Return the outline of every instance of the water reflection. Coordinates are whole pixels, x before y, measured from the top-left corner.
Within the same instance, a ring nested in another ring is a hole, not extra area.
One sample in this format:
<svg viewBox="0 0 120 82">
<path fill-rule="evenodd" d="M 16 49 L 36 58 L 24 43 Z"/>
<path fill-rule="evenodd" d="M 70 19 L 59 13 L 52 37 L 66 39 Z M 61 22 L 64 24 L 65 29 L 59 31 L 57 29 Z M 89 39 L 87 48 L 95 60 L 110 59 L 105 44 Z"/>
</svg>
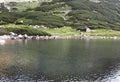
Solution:
<svg viewBox="0 0 120 82">
<path fill-rule="evenodd" d="M 87 40 L 89 41 L 83 40 L 54 40 L 36 41 L 32 40 L 28 41 L 24 40 L 25 41 L 21 40 L 17 41 L 16 40 L 12 41 L 8 41 L 8 42 L 5 46 L 1 47 L 0 48 L 0 72 L 1 78 L 0 82 L 40 82 L 44 81 L 49 82 L 96 82 L 119 82 L 119 69 L 120 57 L 119 52 L 120 54 L 119 47 L 120 49 L 119 45 L 120 43 L 119 41 L 105 40 Z"/>
</svg>

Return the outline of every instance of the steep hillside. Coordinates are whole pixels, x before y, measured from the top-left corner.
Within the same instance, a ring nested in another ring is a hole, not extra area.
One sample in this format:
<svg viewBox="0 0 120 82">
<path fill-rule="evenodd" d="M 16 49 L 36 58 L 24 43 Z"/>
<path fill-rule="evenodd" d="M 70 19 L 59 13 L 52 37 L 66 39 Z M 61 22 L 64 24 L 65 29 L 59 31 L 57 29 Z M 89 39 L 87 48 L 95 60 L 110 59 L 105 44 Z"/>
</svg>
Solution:
<svg viewBox="0 0 120 82">
<path fill-rule="evenodd" d="M 33 7 L 31 6 L 26 4 L 28 6 L 24 6 L 25 8 L 23 10 L 27 9 L 26 10 L 26 15 L 22 15 L 24 13 L 17 11 L 16 13 L 22 13 L 18 15 L 20 15 L 17 19 L 16 17 L 13 22 L 12 20 L 12 23 L 16 21 L 15 20 L 17 20 L 21 19 L 20 17 L 24 18 L 26 20 L 32 20 L 33 22 L 36 21 L 35 25 L 36 24 L 40 25 L 41 24 L 45 25 L 50 24 L 47 26 L 59 26 L 57 27 L 64 26 L 71 26 L 77 29 L 79 29 L 83 30 L 87 27 L 91 28 L 92 29 L 102 28 L 111 29 L 120 30 L 120 1 L 118 0 L 52 0 L 52 2 L 46 1 L 48 2 L 41 2 L 40 4 L 36 5 L 34 3 Z M 6 22 L 10 22 L 4 19 L 5 18 L 4 13 L 3 18 L 1 14 L 0 20 L 1 19 L 5 21 Z M 38 12 L 42 13 L 42 15 L 37 15 Z M 9 19 L 8 20 L 10 19 L 7 17 L 13 17 L 15 16 L 5 16 Z M 21 9 L 21 4 L 19 7 L 17 4 L 19 10 L 20 7 Z M 30 16 L 29 12 L 33 13 Z M 16 14 L 15 13 L 13 10 L 14 14 Z M 31 9 L 30 9 L 31 7 L 33 8 Z M 29 17 L 27 16 L 28 14 L 29 16 Z M 8 14 L 11 15 L 13 14 Z M 30 24 L 32 23 L 27 23 Z M 6 15 L 8 15 L 7 13 Z M 25 17 L 22 17 L 23 16 Z M 50 18 L 52 19 L 49 19 Z"/>
<path fill-rule="evenodd" d="M 42 2 L 50 2 L 53 0 L 0 0 L 0 4 L 3 4 L 4 2 L 5 7 L 11 12 L 18 11 L 16 12 L 21 11 L 25 11 L 27 9 L 32 9 L 39 6 Z"/>
<path fill-rule="evenodd" d="M 39 1 L 37 0 L 0 0 L 0 4 L 1 3 L 5 2 L 3 3 L 12 2 L 22 2 L 35 1 Z"/>
<path fill-rule="evenodd" d="M 3 3 L 13 2 L 34 2 L 32 1 L 41 2 L 49 2 L 53 0 L 0 0 L 0 4 L 1 3 L 5 2 Z"/>
<path fill-rule="evenodd" d="M 68 15 L 70 16 L 69 20 L 71 23 L 72 24 L 76 26 L 78 26 L 78 28 L 82 28 L 79 26 L 84 26 L 82 27 L 86 26 L 92 28 L 105 28 L 120 29 L 120 4 L 119 0 L 100 0 L 99 4 L 97 1 L 97 3 L 92 1 L 86 0 L 87 1 L 83 0 L 84 1 L 80 0 L 73 0 L 75 1 L 70 1 L 65 4 L 67 4 L 72 7 L 72 13 L 71 11 Z"/>
<path fill-rule="evenodd" d="M 44 4 L 40 7 L 35 10 L 37 10 L 45 12 L 51 12 L 49 11 L 56 12 L 56 11 L 59 12 L 63 11 L 63 10 L 60 11 L 61 8 L 65 10 L 64 11 L 71 10 L 69 9 L 73 10 L 67 14 L 66 15 L 67 19 L 68 18 L 66 22 L 68 22 L 66 23 L 75 27 L 75 28 L 82 29 L 83 27 L 83 30 L 86 26 L 90 28 L 106 28 L 115 29 L 119 30 L 120 28 L 120 1 L 118 0 L 53 0 L 53 2 Z"/>
<path fill-rule="evenodd" d="M 40 4 L 39 3 L 35 1 L 36 2 L 10 2 L 5 4 L 5 6 L 8 10 L 9 9 L 10 12 L 21 12 L 26 10 L 29 9 L 35 8 L 39 6 Z"/>
</svg>

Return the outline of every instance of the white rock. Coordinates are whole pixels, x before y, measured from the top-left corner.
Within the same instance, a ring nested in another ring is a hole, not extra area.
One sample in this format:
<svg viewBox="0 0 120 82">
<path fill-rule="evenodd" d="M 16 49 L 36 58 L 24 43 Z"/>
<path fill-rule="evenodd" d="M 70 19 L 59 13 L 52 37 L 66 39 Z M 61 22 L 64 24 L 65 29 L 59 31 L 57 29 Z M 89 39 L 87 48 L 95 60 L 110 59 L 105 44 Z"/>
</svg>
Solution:
<svg viewBox="0 0 120 82">
<path fill-rule="evenodd" d="M 19 36 L 18 34 L 18 38 L 21 39 L 24 37 L 20 34 Z"/>
</svg>

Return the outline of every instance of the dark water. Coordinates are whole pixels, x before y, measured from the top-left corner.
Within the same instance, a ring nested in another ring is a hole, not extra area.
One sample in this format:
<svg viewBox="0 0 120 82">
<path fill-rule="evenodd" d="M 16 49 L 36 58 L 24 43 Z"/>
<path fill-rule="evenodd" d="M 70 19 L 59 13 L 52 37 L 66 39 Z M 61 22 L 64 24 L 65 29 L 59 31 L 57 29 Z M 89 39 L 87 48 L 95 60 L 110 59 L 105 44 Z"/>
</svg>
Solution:
<svg viewBox="0 0 120 82">
<path fill-rule="evenodd" d="M 47 40 L 37 41 L 33 40 L 25 41 L 20 40 L 18 41 L 7 41 L 7 43 L 3 45 L 0 45 L 0 82 L 120 82 L 120 41 L 118 40 Z"/>
</svg>

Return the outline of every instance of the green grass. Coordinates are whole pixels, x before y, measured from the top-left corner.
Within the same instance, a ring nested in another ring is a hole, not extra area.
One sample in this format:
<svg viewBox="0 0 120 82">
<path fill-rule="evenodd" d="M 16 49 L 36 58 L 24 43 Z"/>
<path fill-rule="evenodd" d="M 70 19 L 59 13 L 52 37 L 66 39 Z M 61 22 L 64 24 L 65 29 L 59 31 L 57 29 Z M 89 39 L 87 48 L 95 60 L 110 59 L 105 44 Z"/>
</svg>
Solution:
<svg viewBox="0 0 120 82">
<path fill-rule="evenodd" d="M 27 33 L 25 34 L 32 35 L 45 35 L 60 36 L 80 36 L 80 32 L 79 31 L 75 31 L 77 30 L 70 27 L 55 28 L 33 28 L 29 26 L 25 25 L 17 25 L 13 24 L 9 24 L 7 25 L 0 25 L 0 28 L 2 28 L 5 30 L 0 30 L 1 34 L 4 34 L 4 32 L 7 33 L 6 30 L 10 32 L 11 31 L 16 32 L 22 34 Z M 83 35 L 94 36 L 106 36 L 110 37 L 115 36 L 120 36 L 120 31 L 113 30 L 107 29 L 97 29 L 92 32 L 83 32 Z"/>
<path fill-rule="evenodd" d="M 33 9 L 34 8 L 39 6 L 39 3 L 37 2 L 20 2 L 19 4 L 18 2 L 16 6 L 12 6 L 12 8 L 17 8 L 18 10 L 16 11 L 23 11 L 29 8 Z"/>
<path fill-rule="evenodd" d="M 80 32 L 79 31 L 75 31 L 77 30 L 70 27 L 55 28 L 36 28 L 36 29 L 26 25 L 21 25 L 10 24 L 6 25 L 0 25 L 0 28 L 6 29 L 4 30 L 0 30 L 2 35 L 3 34 L 5 33 L 3 32 L 7 33 L 6 30 L 10 32 L 10 31 L 17 32 L 19 34 L 24 34 L 25 33 L 29 35 L 45 35 L 60 36 L 80 36 Z M 92 32 L 83 32 L 83 35 L 94 36 L 106 36 L 110 37 L 115 36 L 120 36 L 120 31 L 105 29 L 97 29 Z"/>
<path fill-rule="evenodd" d="M 64 27 L 60 28 L 56 28 L 48 29 L 50 28 L 43 29 L 45 28 L 39 28 L 42 30 L 52 35 L 57 36 L 79 36 L 80 34 L 80 32 L 78 31 L 75 30 L 77 29 L 73 29 L 70 27 Z"/>
<path fill-rule="evenodd" d="M 95 36 L 112 36 L 110 37 L 115 36 L 120 36 L 120 31 L 113 30 L 105 29 L 97 29 L 95 30 L 93 31 L 95 32 L 91 32 L 89 33 L 83 32 L 84 35 Z"/>
<path fill-rule="evenodd" d="M 11 25 L 3 25 L 5 26 L 1 25 L 0 30 L 0 35 L 8 34 L 9 32 L 13 32 L 17 34 L 22 34 L 25 35 L 23 34 L 32 35 L 47 36 L 51 36 L 52 35 L 40 29 L 32 28 L 28 26 L 22 25 L 15 25 L 9 24 Z"/>
<path fill-rule="evenodd" d="M 43 34 L 47 35 L 60 36 L 79 36 L 80 34 L 80 32 L 78 31 L 75 30 L 77 29 L 73 29 L 70 27 L 55 28 L 33 28 L 29 26 L 25 25 L 17 25 L 13 24 L 10 24 L 6 25 L 1 25 L 1 29 L 3 26 L 3 29 L 5 29 L 10 32 L 10 31 L 20 34 L 24 34 L 25 33 L 29 35 L 43 35 L 41 34 L 45 35 Z"/>
</svg>

